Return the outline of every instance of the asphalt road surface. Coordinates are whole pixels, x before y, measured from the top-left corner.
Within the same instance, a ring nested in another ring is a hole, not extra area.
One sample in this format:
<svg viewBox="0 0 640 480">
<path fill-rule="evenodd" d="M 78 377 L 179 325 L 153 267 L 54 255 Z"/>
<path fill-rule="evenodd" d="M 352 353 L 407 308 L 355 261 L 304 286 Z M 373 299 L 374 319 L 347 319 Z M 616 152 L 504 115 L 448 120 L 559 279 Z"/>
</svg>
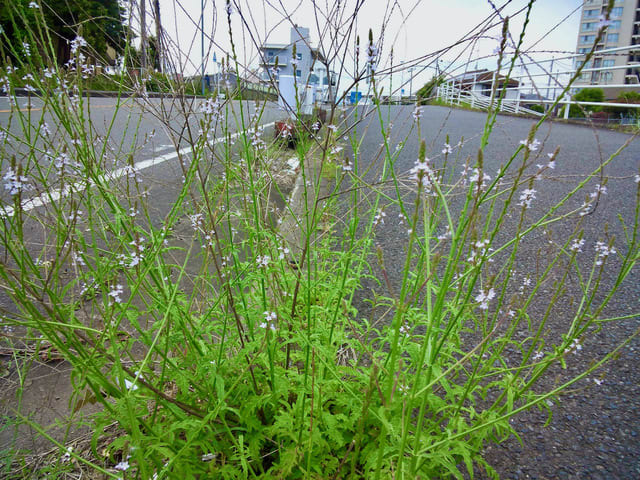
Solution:
<svg viewBox="0 0 640 480">
<path fill-rule="evenodd" d="M 486 457 L 503 478 L 568 479 L 640 479 L 640 371 L 637 367 L 640 343 L 636 337 L 616 358 L 593 376 L 580 381 L 552 407 L 553 419 L 545 428 L 546 414 L 534 410 L 518 416 L 512 422 L 522 441 L 513 438 L 499 446 L 488 446 Z M 527 214 L 528 218 L 538 218 L 626 142 L 631 142 L 605 169 L 607 193 L 600 196 L 597 208 L 581 219 L 585 242 L 583 264 L 593 261 L 595 241 L 617 238 L 620 246 L 624 233 L 618 218 L 632 226 L 637 188 L 635 177 L 640 171 L 640 141 L 627 134 L 589 127 L 546 122 L 535 136 L 542 143 L 533 154 L 539 156 L 533 163 L 547 164 L 547 154 L 559 148 L 555 169 L 546 171 L 536 183 L 537 196 Z M 382 109 L 383 129 L 392 131 L 390 144 L 392 152 L 401 141 L 404 147 L 394 165 L 396 174 L 406 177 L 418 156 L 419 138 L 426 140 L 427 154 L 434 167 L 442 167 L 444 159 L 442 150 L 448 134 L 452 147 L 463 139 L 457 166 L 447 168 L 457 178 L 467 157 L 475 161 L 487 114 L 432 106 L 424 107 L 419 133 L 412 116 L 413 107 L 391 106 Z M 559 369 L 541 383 L 540 388 L 551 389 L 556 382 L 576 374 L 631 335 L 640 325 L 640 316 L 613 323 L 585 341 L 582 350 L 569 358 L 566 372 Z M 484 171 L 493 178 L 528 134 L 535 120 L 499 115 L 484 155 Z M 399 225 L 396 208 L 388 207 L 385 223 L 377 229 L 376 243 L 382 247 L 391 283 L 397 286 L 404 256 L 407 236 L 406 227 Z M 363 138 L 359 159 L 359 172 L 371 168 L 367 174 L 368 181 L 377 181 L 382 163 L 382 138 L 380 121 L 376 112 L 368 116 L 364 107 L 357 114 L 366 118 L 356 127 Z M 576 225 L 576 220 L 548 227 L 546 234 L 539 232 L 523 244 L 517 270 L 519 274 L 536 271 L 536 264 L 544 254 L 547 242 L 562 244 Z M 640 311 L 640 269 L 636 267 L 606 311 L 609 316 L 628 315 Z M 547 328 L 558 333 L 566 331 L 576 307 L 566 303 L 555 306 Z M 565 209 L 577 208 L 604 178 L 596 178 L 586 185 L 585 191 L 570 202 Z M 538 306 L 532 305 L 532 314 L 543 311 L 549 296 L 544 288 L 539 295 Z M 610 284 L 618 269 L 614 257 L 602 282 Z M 509 238 L 509 229 L 517 219 L 509 218 L 497 240 Z M 566 299 L 578 288 L 574 279 L 568 279 Z M 460 204 L 452 201 L 453 212 Z M 379 294 L 387 293 L 382 285 Z"/>
</svg>

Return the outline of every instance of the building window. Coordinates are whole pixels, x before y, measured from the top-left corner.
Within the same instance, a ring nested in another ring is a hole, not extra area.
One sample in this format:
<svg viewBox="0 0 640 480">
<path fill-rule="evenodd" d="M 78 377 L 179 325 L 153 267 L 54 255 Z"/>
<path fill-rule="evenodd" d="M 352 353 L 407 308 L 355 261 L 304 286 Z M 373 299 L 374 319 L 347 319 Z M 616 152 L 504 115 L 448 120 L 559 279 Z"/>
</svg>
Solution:
<svg viewBox="0 0 640 480">
<path fill-rule="evenodd" d="M 584 44 L 587 43 L 593 43 L 595 39 L 595 35 L 584 35 L 580 36 L 580 43 Z"/>
<path fill-rule="evenodd" d="M 302 71 L 299 69 L 296 70 L 296 75 L 297 77 L 301 77 L 302 75 Z"/>
<path fill-rule="evenodd" d="M 581 30 L 587 32 L 594 31 L 596 30 L 598 25 L 597 22 L 589 22 L 582 24 Z"/>
<path fill-rule="evenodd" d="M 620 20 L 611 21 L 611 22 L 608 29 L 619 30 L 621 26 L 621 22 Z"/>
<path fill-rule="evenodd" d="M 607 59 L 602 61 L 602 67 L 610 67 L 614 66 L 615 62 L 615 60 L 611 59 Z"/>
<path fill-rule="evenodd" d="M 602 72 L 601 80 L 603 83 L 607 83 L 611 81 L 612 79 L 612 72 Z"/>
<path fill-rule="evenodd" d="M 593 9 L 589 10 L 585 10 L 584 13 L 584 18 L 595 18 L 599 16 L 599 10 L 597 9 Z"/>
<path fill-rule="evenodd" d="M 617 43 L 619 39 L 619 34 L 617 33 L 613 33 L 611 34 L 607 34 L 607 43 Z"/>
<path fill-rule="evenodd" d="M 611 12 L 610 16 L 613 17 L 621 17 L 623 13 L 623 7 L 616 7 L 612 9 Z"/>
<path fill-rule="evenodd" d="M 590 52 L 591 49 L 589 48 L 579 48 L 578 51 L 579 54 L 585 54 L 589 52 Z"/>
<path fill-rule="evenodd" d="M 297 60 L 302 60 L 302 55 L 301 53 L 298 53 L 296 54 Z"/>
<path fill-rule="evenodd" d="M 575 63 L 575 68 L 577 69 L 584 64 L 584 69 L 592 68 L 591 67 L 592 62 L 590 61 L 589 61 L 585 63 L 583 60 L 576 60 Z"/>
</svg>

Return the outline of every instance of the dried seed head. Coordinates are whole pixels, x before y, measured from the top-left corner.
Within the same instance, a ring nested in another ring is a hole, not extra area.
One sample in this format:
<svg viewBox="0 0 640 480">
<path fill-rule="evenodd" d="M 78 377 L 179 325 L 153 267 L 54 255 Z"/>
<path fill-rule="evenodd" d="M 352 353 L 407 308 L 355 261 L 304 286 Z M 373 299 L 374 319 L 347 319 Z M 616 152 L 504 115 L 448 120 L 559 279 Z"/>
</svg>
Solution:
<svg viewBox="0 0 640 480">
<path fill-rule="evenodd" d="M 426 156 L 426 143 L 424 139 L 423 139 L 420 145 L 419 153 L 418 157 L 422 163 L 423 161 L 424 163 Z"/>
</svg>

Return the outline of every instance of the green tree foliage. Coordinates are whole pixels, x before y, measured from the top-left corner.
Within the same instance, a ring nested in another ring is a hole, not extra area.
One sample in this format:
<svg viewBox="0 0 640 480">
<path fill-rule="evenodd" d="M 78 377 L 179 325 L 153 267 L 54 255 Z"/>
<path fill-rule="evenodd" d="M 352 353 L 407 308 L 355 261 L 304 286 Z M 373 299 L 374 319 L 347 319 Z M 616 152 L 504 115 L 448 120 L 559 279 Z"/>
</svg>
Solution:
<svg viewBox="0 0 640 480">
<path fill-rule="evenodd" d="M 600 88 L 586 88 L 579 91 L 573 98 L 573 100 L 583 102 L 604 102 L 604 91 Z M 571 105 L 569 116 L 573 118 L 585 117 L 588 113 L 593 113 L 601 111 L 603 107 L 592 105 Z"/>
<path fill-rule="evenodd" d="M 618 106 L 611 106 L 604 108 L 608 112 L 614 114 L 617 116 L 628 116 L 637 117 L 640 113 L 640 109 L 636 108 L 630 107 L 625 106 L 625 104 L 640 104 L 640 93 L 633 91 L 626 91 L 619 94 L 615 102 L 621 104 Z"/>
<path fill-rule="evenodd" d="M 434 89 L 444 81 L 444 77 L 434 75 L 424 86 L 419 89 L 417 93 L 418 101 L 420 105 L 426 104 L 431 97 Z"/>
<path fill-rule="evenodd" d="M 147 60 L 149 68 L 152 68 L 159 71 L 160 69 L 160 58 L 158 54 L 157 44 L 157 40 L 155 36 L 151 35 L 148 37 Z M 138 68 L 142 65 L 141 57 L 142 55 L 140 49 L 131 45 L 129 54 L 127 58 L 129 67 Z"/>
<path fill-rule="evenodd" d="M 619 94 L 617 98 L 618 101 L 626 103 L 640 103 L 640 93 L 635 91 L 627 91 Z"/>
<path fill-rule="evenodd" d="M 0 37 L 0 44 L 3 54 L 15 59 L 20 56 L 20 51 L 15 49 L 24 42 L 34 44 L 33 36 L 29 33 L 37 30 L 37 20 L 44 21 L 49 30 L 50 45 L 37 45 L 41 49 L 51 49 L 58 63 L 63 64 L 70 59 L 70 43 L 79 33 L 91 47 L 96 59 L 104 63 L 109 63 L 107 56 L 107 46 L 112 47 L 116 53 L 123 53 L 126 44 L 127 28 L 124 23 L 124 10 L 116 0 L 13 0 L 6 2 L 0 2 L 0 26 L 2 30 Z"/>
</svg>

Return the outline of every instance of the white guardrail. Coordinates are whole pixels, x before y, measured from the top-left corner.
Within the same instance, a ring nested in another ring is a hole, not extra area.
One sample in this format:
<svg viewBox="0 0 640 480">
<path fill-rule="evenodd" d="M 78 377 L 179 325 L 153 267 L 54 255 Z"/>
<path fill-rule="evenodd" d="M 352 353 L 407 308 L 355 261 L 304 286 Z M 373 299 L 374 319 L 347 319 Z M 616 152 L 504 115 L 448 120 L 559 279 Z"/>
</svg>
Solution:
<svg viewBox="0 0 640 480">
<path fill-rule="evenodd" d="M 576 69 L 562 69 L 558 71 L 553 71 L 553 63 L 563 59 L 574 59 L 586 56 L 582 54 L 571 54 L 566 56 L 534 62 L 522 63 L 520 67 L 531 66 L 536 66 L 544 72 L 528 72 L 522 75 L 510 75 L 509 79 L 516 80 L 527 79 L 530 83 L 525 90 L 539 92 L 546 92 L 547 97 L 533 98 L 529 97 L 521 98 L 523 88 L 519 87 L 510 87 L 506 88 L 507 95 L 500 102 L 483 93 L 494 89 L 486 87 L 486 81 L 482 82 L 484 87 L 483 91 L 478 91 L 475 72 L 469 72 L 468 76 L 458 75 L 439 85 L 436 92 L 437 98 L 444 102 L 455 105 L 465 104 L 471 107 L 485 110 L 499 107 L 500 111 L 538 116 L 543 114 L 523 106 L 532 104 L 549 105 L 555 103 L 558 95 L 566 89 L 566 84 L 576 71 Z M 570 91 L 558 104 L 563 107 L 570 105 L 621 107 L 635 109 L 640 108 L 640 104 L 605 102 L 586 102 L 572 100 Z M 570 89 L 597 88 L 609 89 L 614 88 L 635 88 L 640 92 L 640 85 L 628 84 L 586 84 L 578 80 Z M 640 64 L 633 64 L 625 65 L 616 65 L 605 67 L 593 67 L 583 68 L 582 73 L 585 74 L 630 68 L 640 68 Z M 595 51 L 595 55 L 605 55 L 620 52 L 626 50 L 640 50 L 640 45 L 623 46 Z M 500 74 L 499 86 L 496 90 L 496 95 L 501 94 L 503 89 L 501 85 L 505 78 Z M 570 108 L 564 108 L 563 114 L 564 118 L 569 118 Z M 551 68 L 545 69 L 540 65 L 551 62 Z M 491 88 L 495 81 L 495 71 L 491 82 Z M 534 78 L 540 78 L 539 82 L 535 82 Z M 491 72 L 484 71 L 484 75 Z"/>
</svg>

